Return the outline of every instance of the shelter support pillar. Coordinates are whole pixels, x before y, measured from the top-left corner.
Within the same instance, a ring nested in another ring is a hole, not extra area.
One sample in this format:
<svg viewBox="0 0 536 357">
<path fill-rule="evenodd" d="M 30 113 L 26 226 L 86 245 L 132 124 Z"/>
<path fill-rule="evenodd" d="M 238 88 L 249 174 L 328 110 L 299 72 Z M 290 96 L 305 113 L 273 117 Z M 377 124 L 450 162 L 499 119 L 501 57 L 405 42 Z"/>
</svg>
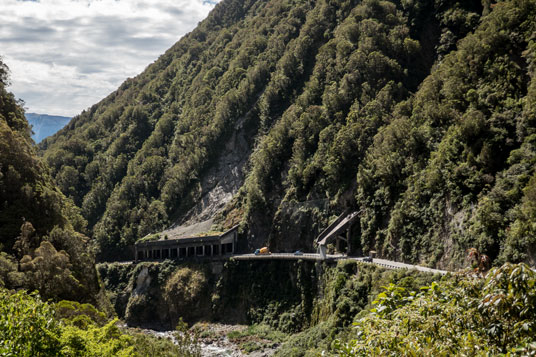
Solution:
<svg viewBox="0 0 536 357">
<path fill-rule="evenodd" d="M 318 247 L 318 251 L 320 256 L 322 260 L 325 260 L 327 257 L 327 250 L 325 245 L 319 245 Z"/>
<path fill-rule="evenodd" d="M 350 255 L 351 253 L 351 230 L 352 226 L 351 223 L 348 227 L 346 236 L 347 248 L 347 255 Z"/>
</svg>

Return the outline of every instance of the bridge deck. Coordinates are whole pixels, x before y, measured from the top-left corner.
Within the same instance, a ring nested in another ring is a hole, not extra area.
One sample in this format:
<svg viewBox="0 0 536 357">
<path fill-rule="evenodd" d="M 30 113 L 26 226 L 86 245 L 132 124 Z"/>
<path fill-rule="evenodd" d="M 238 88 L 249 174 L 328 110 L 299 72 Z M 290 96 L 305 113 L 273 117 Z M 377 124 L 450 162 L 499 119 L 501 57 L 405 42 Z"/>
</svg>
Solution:
<svg viewBox="0 0 536 357">
<path fill-rule="evenodd" d="M 351 260 L 363 262 L 379 266 L 384 268 L 396 270 L 397 269 L 413 269 L 419 271 L 445 275 L 447 271 L 403 263 L 382 259 L 374 258 L 372 262 L 365 262 L 366 257 L 349 257 L 345 255 L 340 254 L 336 255 L 328 255 L 326 261 L 343 260 Z M 243 254 L 237 255 L 233 255 L 231 259 L 238 260 L 303 260 L 322 261 L 320 255 L 315 253 L 305 253 L 302 255 L 297 255 L 290 253 L 272 253 L 268 255 Z"/>
<path fill-rule="evenodd" d="M 446 270 L 434 269 L 421 266 L 397 262 L 390 260 L 374 258 L 372 262 L 365 261 L 366 257 L 350 257 L 340 254 L 328 255 L 326 261 L 341 260 L 352 260 L 377 265 L 384 268 L 391 269 L 413 269 L 424 272 L 444 275 L 448 273 Z M 298 255 L 290 253 L 273 253 L 265 255 L 245 254 L 233 255 L 231 259 L 240 260 L 309 260 L 322 261 L 320 254 L 312 253 L 305 253 L 302 255 Z"/>
<path fill-rule="evenodd" d="M 213 261 L 221 261 L 230 259 L 239 260 L 249 260 L 253 261 L 258 260 L 300 260 L 323 261 L 351 260 L 376 265 L 388 269 L 412 269 L 428 273 L 445 275 L 449 272 L 447 270 L 433 269 L 417 265 L 402 263 L 384 259 L 374 258 L 372 262 L 367 261 L 368 257 L 351 257 L 340 254 L 329 254 L 326 259 L 322 259 L 318 253 L 304 253 L 300 255 L 289 253 L 272 253 L 264 255 L 246 254 L 238 254 L 215 257 L 199 257 L 196 259 L 183 259 L 178 261 L 196 261 L 200 262 Z M 127 261 L 123 262 L 115 262 L 119 264 L 129 264 L 136 263 L 133 261 Z M 146 260 L 146 261 L 158 263 L 163 261 L 161 260 Z"/>
<path fill-rule="evenodd" d="M 272 253 L 266 255 L 244 254 L 236 254 L 217 257 L 219 259 L 214 259 L 214 257 L 199 257 L 199 259 L 187 260 L 179 260 L 182 261 L 219 261 L 231 259 L 242 261 L 280 260 L 297 260 L 320 261 L 352 260 L 375 265 L 388 269 L 396 270 L 401 269 L 418 270 L 418 271 L 444 275 L 448 273 L 448 271 L 436 269 L 393 261 L 378 258 L 374 258 L 372 262 L 367 262 L 368 257 L 350 257 L 342 254 L 332 255 L 327 255 L 327 259 L 322 259 L 320 255 L 316 253 L 303 253 L 302 255 L 298 255 L 291 253 Z M 121 264 L 133 264 L 132 260 L 125 262 L 117 262 Z M 149 260 L 152 262 L 160 262 L 163 260 Z"/>
<path fill-rule="evenodd" d="M 374 258 L 372 264 L 384 267 L 390 269 L 409 269 L 409 270 L 413 269 L 424 272 L 429 272 L 431 273 L 444 275 L 448 273 L 448 271 L 444 270 L 435 269 L 421 266 L 408 264 L 399 262 L 382 259 Z M 366 258 L 353 258 L 351 259 L 362 260 Z"/>
<path fill-rule="evenodd" d="M 246 254 L 234 255 L 231 259 L 238 260 L 303 260 L 320 261 L 322 260 L 319 254 L 313 253 L 305 253 L 298 255 L 291 253 L 273 253 L 265 255 Z M 341 259 L 345 257 L 344 255 L 328 255 L 326 260 L 336 260 Z"/>
</svg>

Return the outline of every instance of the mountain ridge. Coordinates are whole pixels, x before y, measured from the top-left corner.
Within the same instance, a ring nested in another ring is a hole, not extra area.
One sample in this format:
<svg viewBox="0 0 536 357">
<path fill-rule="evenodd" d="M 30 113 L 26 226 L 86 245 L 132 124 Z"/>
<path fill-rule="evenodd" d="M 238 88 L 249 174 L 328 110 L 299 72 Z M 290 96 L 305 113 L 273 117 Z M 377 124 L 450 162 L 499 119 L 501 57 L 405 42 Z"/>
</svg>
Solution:
<svg viewBox="0 0 536 357">
<path fill-rule="evenodd" d="M 25 113 L 25 117 L 28 121 L 32 128 L 33 133 L 32 138 L 36 143 L 40 143 L 43 139 L 54 134 L 68 124 L 71 119 L 71 117 L 60 116 L 45 114 L 29 113 Z"/>
</svg>

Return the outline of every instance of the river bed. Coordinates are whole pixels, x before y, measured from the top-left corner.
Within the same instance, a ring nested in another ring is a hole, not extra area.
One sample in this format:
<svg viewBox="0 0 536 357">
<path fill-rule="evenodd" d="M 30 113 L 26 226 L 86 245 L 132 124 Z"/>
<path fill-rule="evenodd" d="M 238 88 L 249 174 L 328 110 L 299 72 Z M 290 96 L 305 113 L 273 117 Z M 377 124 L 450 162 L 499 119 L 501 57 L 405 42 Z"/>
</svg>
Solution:
<svg viewBox="0 0 536 357">
<path fill-rule="evenodd" d="M 199 343 L 202 357 L 222 356 L 223 357 L 239 357 L 243 356 L 256 357 L 266 357 L 273 356 L 280 345 L 269 345 L 259 344 L 263 347 L 249 353 L 241 350 L 240 345 L 245 339 L 239 339 L 231 341 L 226 335 L 234 331 L 244 331 L 248 326 L 240 325 L 231 325 L 212 323 L 199 323 L 195 325 L 199 332 Z M 148 329 L 134 328 L 135 331 L 154 336 L 158 338 L 168 338 L 176 344 L 175 331 L 159 331 Z M 255 337 L 248 337 L 249 340 L 255 340 Z"/>
</svg>

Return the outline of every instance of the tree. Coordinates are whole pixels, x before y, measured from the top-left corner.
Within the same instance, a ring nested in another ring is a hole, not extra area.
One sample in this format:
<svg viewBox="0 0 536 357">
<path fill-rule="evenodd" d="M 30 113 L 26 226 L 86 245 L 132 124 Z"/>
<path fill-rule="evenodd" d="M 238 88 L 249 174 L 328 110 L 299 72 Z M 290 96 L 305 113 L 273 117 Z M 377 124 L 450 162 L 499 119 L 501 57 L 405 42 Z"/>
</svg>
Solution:
<svg viewBox="0 0 536 357">
<path fill-rule="evenodd" d="M 75 297 L 80 284 L 71 271 L 72 264 L 70 262 L 69 256 L 66 252 L 62 250 L 58 252 L 51 243 L 47 241 L 43 241 L 33 254 L 33 256 L 25 255 L 20 261 L 20 269 L 25 275 L 26 285 L 28 288 L 38 290 L 44 298 L 56 298 L 72 299 Z"/>
</svg>

